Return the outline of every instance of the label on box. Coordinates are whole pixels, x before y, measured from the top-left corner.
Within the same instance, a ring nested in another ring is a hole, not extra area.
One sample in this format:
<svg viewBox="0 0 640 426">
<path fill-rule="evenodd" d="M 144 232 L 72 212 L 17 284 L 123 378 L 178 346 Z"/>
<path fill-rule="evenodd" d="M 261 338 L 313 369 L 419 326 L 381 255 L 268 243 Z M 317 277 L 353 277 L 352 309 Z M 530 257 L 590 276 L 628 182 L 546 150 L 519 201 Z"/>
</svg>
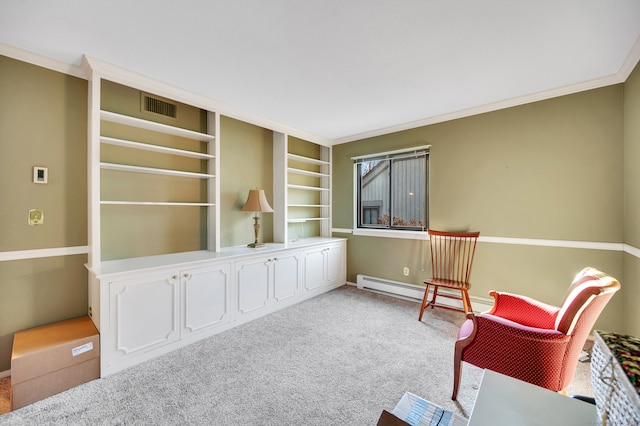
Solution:
<svg viewBox="0 0 640 426">
<path fill-rule="evenodd" d="M 72 348 L 72 354 L 74 357 L 86 352 L 93 350 L 93 342 L 89 342 L 85 344 L 74 348 Z"/>
</svg>

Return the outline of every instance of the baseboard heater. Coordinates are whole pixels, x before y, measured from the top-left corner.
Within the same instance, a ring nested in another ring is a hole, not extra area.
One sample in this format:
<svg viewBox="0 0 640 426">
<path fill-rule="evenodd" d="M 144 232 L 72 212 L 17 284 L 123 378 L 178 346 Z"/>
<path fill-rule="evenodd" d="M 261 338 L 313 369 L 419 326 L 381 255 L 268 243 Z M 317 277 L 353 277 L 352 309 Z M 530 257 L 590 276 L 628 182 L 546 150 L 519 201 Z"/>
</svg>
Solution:
<svg viewBox="0 0 640 426">
<path fill-rule="evenodd" d="M 356 286 L 360 289 L 363 289 L 398 297 L 407 298 L 413 300 L 422 301 L 424 293 L 424 286 L 368 276 L 366 275 L 358 274 Z M 490 309 L 493 305 L 493 299 L 470 296 L 471 301 L 474 312 L 482 312 Z M 449 306 L 462 309 L 462 301 L 442 297 L 437 299 L 438 303 Z M 456 295 L 456 292 L 448 291 L 440 288 L 439 293 Z M 429 290 L 429 299 L 432 295 L 432 289 Z"/>
</svg>

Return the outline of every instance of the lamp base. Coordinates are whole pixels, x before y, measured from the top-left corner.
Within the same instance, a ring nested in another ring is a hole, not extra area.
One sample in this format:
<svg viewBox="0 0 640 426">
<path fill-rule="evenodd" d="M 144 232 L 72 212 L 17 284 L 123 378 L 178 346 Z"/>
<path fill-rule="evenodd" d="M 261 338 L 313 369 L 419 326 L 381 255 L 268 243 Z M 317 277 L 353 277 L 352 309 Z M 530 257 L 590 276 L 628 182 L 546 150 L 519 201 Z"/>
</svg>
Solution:
<svg viewBox="0 0 640 426">
<path fill-rule="evenodd" d="M 263 243 L 251 243 L 246 246 L 252 248 L 257 248 L 264 247 L 267 245 Z"/>
</svg>

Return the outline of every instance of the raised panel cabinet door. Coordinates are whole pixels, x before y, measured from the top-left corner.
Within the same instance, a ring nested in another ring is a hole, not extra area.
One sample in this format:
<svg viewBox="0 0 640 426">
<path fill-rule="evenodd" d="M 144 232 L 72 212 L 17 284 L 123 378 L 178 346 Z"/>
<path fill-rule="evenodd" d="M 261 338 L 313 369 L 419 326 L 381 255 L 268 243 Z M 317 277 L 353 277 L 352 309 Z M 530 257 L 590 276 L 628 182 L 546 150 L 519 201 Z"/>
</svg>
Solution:
<svg viewBox="0 0 640 426">
<path fill-rule="evenodd" d="M 206 329 L 222 323 L 226 323 L 229 318 L 230 308 L 230 264 L 226 263 L 215 266 L 183 271 L 181 273 L 183 313 L 183 336 Z"/>
<path fill-rule="evenodd" d="M 326 247 L 313 249 L 306 252 L 305 259 L 305 290 L 312 290 L 324 286 L 326 283 L 326 270 L 325 253 Z"/>
<path fill-rule="evenodd" d="M 331 284 L 337 283 L 346 279 L 345 274 L 345 264 L 344 245 L 336 245 L 330 247 L 328 251 L 326 251 L 327 271 L 327 281 Z"/>
<path fill-rule="evenodd" d="M 269 291 L 271 258 L 261 258 L 263 259 L 243 261 L 236 264 L 237 307 L 239 314 L 244 315 L 266 307 L 269 299 Z"/>
<path fill-rule="evenodd" d="M 300 280 L 300 275 L 301 255 L 298 253 L 295 254 L 274 257 L 272 264 L 274 275 L 274 297 L 277 303 L 278 302 L 297 297 Z"/>
<path fill-rule="evenodd" d="M 177 310 L 178 306 L 178 274 L 161 273 L 143 278 L 110 282 L 110 301 L 112 341 L 113 360 L 141 352 L 173 342 L 180 338 Z"/>
</svg>

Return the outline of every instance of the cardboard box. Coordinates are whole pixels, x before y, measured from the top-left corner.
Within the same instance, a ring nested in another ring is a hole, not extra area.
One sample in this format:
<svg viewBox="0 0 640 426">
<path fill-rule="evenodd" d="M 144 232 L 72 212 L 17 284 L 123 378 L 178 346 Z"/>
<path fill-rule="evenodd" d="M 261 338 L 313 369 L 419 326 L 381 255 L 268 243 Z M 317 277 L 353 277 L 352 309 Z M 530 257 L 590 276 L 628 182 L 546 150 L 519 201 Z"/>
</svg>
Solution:
<svg viewBox="0 0 640 426">
<path fill-rule="evenodd" d="M 408 426 L 410 424 L 400 419 L 388 411 L 384 409 L 380 416 L 378 421 L 377 426 Z"/>
<path fill-rule="evenodd" d="M 99 342 L 99 334 L 89 317 L 85 316 L 15 333 L 12 352 L 11 365 L 12 397 L 13 410 L 19 408 L 99 377 L 100 373 Z"/>
</svg>

